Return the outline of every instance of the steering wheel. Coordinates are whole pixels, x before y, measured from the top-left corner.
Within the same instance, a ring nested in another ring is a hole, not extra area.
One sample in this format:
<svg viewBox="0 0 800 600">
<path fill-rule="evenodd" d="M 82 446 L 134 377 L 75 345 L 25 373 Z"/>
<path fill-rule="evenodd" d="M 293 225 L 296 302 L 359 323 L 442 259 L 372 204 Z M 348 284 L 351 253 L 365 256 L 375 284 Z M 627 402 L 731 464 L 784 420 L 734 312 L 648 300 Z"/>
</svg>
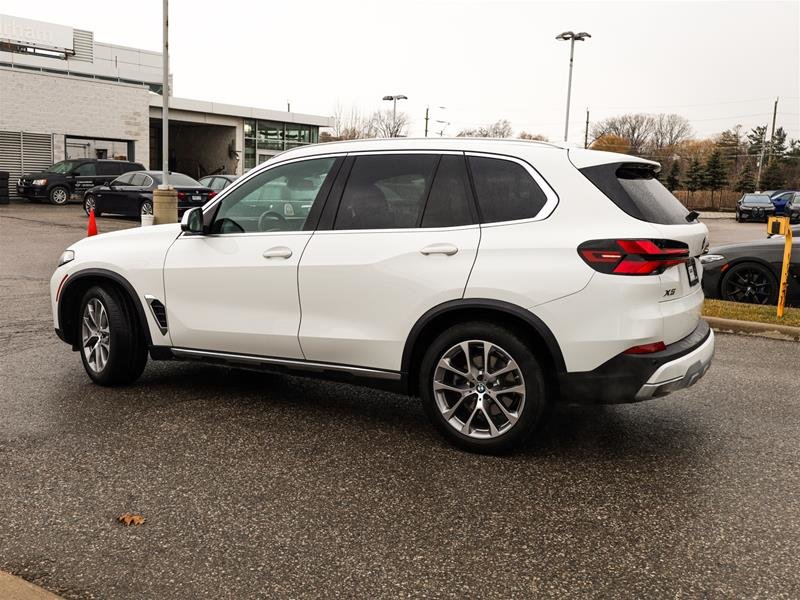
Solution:
<svg viewBox="0 0 800 600">
<path fill-rule="evenodd" d="M 278 224 L 278 230 L 282 229 L 281 225 L 285 222 L 285 218 L 277 212 L 271 211 L 266 211 L 260 216 L 258 224 L 258 230 L 261 232 L 275 230 L 274 225 Z"/>
</svg>

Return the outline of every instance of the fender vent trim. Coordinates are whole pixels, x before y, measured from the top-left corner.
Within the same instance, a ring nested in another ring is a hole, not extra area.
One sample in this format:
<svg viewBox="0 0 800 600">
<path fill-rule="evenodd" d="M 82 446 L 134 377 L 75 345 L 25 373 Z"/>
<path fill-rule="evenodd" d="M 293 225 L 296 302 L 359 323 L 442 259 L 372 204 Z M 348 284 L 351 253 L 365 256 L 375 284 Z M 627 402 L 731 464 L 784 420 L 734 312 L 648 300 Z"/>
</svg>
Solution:
<svg viewBox="0 0 800 600">
<path fill-rule="evenodd" d="M 166 335 L 168 331 L 168 325 L 165 305 L 158 299 L 151 295 L 145 295 L 144 297 L 147 302 L 153 316 L 157 324 L 160 331 L 163 335 Z"/>
</svg>

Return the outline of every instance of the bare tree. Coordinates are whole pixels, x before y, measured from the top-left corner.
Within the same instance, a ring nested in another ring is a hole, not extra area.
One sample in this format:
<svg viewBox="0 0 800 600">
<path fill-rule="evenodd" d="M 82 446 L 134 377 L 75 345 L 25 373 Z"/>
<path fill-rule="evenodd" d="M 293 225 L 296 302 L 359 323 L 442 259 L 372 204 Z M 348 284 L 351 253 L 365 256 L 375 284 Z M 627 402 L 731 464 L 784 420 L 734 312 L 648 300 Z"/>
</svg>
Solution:
<svg viewBox="0 0 800 600">
<path fill-rule="evenodd" d="M 340 140 L 360 139 L 370 137 L 375 137 L 372 126 L 371 119 L 364 117 L 358 107 L 352 106 L 348 109 L 343 108 L 341 104 L 337 104 L 332 117 L 333 121 L 333 125 L 331 129 L 331 141 Z"/>
<path fill-rule="evenodd" d="M 631 154 L 643 154 L 647 148 L 655 127 L 655 120 L 652 115 L 637 113 L 635 114 L 627 114 L 615 117 L 610 117 L 599 122 L 592 127 L 592 134 L 595 140 L 609 134 L 625 139 L 629 143 Z"/>
<path fill-rule="evenodd" d="M 387 138 L 394 137 L 406 137 L 410 122 L 410 120 L 407 114 L 403 112 L 397 112 L 395 116 L 392 110 L 387 109 L 383 110 L 375 111 L 370 118 L 369 129 L 373 135 L 368 137 L 383 137 Z"/>
<path fill-rule="evenodd" d="M 518 139 L 527 140 L 538 141 L 549 142 L 549 139 L 545 136 L 541 134 L 534 134 L 523 131 L 517 136 Z"/>
<path fill-rule="evenodd" d="M 508 120 L 502 119 L 489 125 L 476 128 L 467 128 L 460 131 L 456 137 L 471 137 L 510 138 L 513 132 L 511 124 Z"/>
<path fill-rule="evenodd" d="M 690 138 L 693 132 L 689 121 L 684 117 L 675 113 L 667 114 L 662 113 L 657 115 L 653 118 L 653 129 L 651 142 L 654 150 L 666 148 L 673 148 L 682 142 Z"/>
</svg>

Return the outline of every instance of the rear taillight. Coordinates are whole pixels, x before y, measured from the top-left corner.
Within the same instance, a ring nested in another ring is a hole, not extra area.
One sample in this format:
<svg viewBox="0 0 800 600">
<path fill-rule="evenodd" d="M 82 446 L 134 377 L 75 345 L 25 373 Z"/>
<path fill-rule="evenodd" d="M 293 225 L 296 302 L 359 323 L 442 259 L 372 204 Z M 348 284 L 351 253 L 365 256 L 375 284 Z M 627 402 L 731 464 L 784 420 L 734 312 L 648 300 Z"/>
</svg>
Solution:
<svg viewBox="0 0 800 600">
<path fill-rule="evenodd" d="M 632 347 L 628 349 L 623 353 L 627 354 L 646 354 L 658 352 L 665 350 L 666 346 L 663 341 L 658 341 L 658 342 L 640 345 Z"/>
<path fill-rule="evenodd" d="M 177 194 L 177 195 L 178 200 L 185 200 L 187 195 L 186 193 L 182 191 L 178 191 Z"/>
<path fill-rule="evenodd" d="M 578 248 L 578 252 L 582 259 L 592 268 L 602 273 L 624 275 L 653 275 L 662 273 L 668 267 L 684 263 L 689 257 L 688 245 L 678 241 L 658 239 L 612 239 L 610 240 L 593 240 L 582 243 Z"/>
<path fill-rule="evenodd" d="M 208 194 L 208 199 L 211 199 L 217 195 L 217 192 L 215 191 L 209 191 Z"/>
</svg>

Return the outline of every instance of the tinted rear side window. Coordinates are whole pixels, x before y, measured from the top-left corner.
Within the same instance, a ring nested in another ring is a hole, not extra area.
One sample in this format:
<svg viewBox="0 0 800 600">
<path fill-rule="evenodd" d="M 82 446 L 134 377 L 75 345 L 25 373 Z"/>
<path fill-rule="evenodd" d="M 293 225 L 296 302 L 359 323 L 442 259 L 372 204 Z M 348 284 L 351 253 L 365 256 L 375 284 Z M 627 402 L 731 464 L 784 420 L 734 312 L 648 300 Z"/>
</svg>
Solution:
<svg viewBox="0 0 800 600">
<path fill-rule="evenodd" d="M 655 177 L 655 169 L 650 165 L 611 163 L 579 169 L 583 174 L 599 189 L 622 210 L 632 217 L 645 221 L 658 224 L 687 224 L 686 215 L 690 212 Z"/>
<path fill-rule="evenodd" d="M 404 228 L 417 228 L 429 190 L 434 170 L 439 157 L 432 154 L 400 154 L 396 155 L 370 155 L 357 157 L 348 178 L 341 200 L 333 229 L 342 230 Z"/>
<path fill-rule="evenodd" d="M 470 209 L 471 195 L 463 156 L 449 155 L 443 155 L 439 164 L 424 213 L 421 227 L 451 227 L 472 224 L 473 220 Z"/>
<path fill-rule="evenodd" d="M 547 196 L 524 167 L 517 163 L 508 160 L 470 156 L 469 161 L 482 222 L 489 223 L 525 219 L 535 217 L 546 204 Z"/>
<path fill-rule="evenodd" d="M 116 176 L 121 174 L 124 172 L 121 168 L 121 164 L 113 162 L 98 162 L 97 165 L 97 175 L 103 175 Z"/>
</svg>

